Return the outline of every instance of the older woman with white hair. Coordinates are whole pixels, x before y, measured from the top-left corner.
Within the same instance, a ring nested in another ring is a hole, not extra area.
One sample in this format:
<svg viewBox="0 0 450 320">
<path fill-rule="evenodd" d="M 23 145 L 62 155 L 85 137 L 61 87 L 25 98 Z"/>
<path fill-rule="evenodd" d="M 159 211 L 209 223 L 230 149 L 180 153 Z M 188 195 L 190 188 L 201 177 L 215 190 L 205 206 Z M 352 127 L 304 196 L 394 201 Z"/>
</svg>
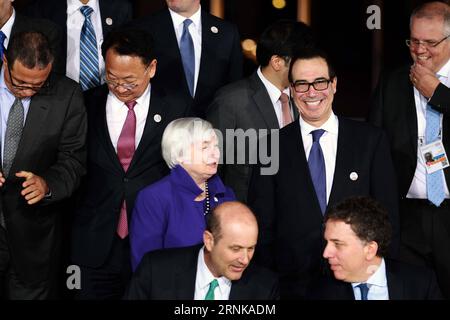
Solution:
<svg viewBox="0 0 450 320">
<path fill-rule="evenodd" d="M 163 158 L 171 169 L 170 174 L 162 179 L 140 191 L 137 197 L 132 217 L 130 234 L 132 266 L 134 271 L 146 252 L 158 249 L 188 246 L 197 244 L 202 242 L 202 237 L 205 226 L 205 217 L 214 207 L 223 202 L 235 200 L 235 196 L 232 190 L 224 185 L 216 173 L 220 156 L 217 137 L 210 123 L 199 118 L 183 118 L 172 121 L 167 127 L 164 132 L 161 145 Z"/>
</svg>

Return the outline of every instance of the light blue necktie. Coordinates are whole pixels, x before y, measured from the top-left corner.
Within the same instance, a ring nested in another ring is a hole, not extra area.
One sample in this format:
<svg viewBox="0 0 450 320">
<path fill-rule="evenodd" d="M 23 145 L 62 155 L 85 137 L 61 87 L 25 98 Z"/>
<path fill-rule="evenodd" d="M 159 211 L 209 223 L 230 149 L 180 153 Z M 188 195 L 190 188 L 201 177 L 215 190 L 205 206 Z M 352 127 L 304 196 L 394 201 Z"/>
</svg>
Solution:
<svg viewBox="0 0 450 320">
<path fill-rule="evenodd" d="M 368 300 L 368 293 L 369 289 L 366 283 L 362 283 L 356 286 L 357 287 L 360 289 L 361 295 L 361 300 Z"/>
<path fill-rule="evenodd" d="M 315 190 L 317 198 L 319 202 L 322 213 L 323 215 L 325 212 L 327 203 L 326 196 L 326 174 L 325 163 L 323 153 L 319 142 L 322 135 L 324 134 L 325 130 L 319 129 L 311 132 L 313 138 L 313 142 L 309 156 L 308 160 L 308 164 L 312 180 Z"/>
<path fill-rule="evenodd" d="M 3 54 L 5 50 L 4 45 L 4 40 L 6 39 L 6 35 L 1 31 L 0 32 L 0 59 L 4 58 L 3 57 Z M 1 66 L 1 61 L 0 64 Z"/>
<path fill-rule="evenodd" d="M 93 12 L 92 8 L 88 6 L 83 6 L 79 9 L 85 18 L 80 35 L 80 75 L 79 80 L 82 90 L 84 91 L 100 85 L 99 65 L 97 44 L 95 32 L 90 17 Z"/>
<path fill-rule="evenodd" d="M 183 31 L 180 42 L 180 51 L 184 70 L 186 79 L 188 85 L 189 91 L 192 97 L 194 96 L 194 87 L 195 65 L 195 59 L 194 46 L 192 38 L 189 31 L 189 26 L 193 21 L 189 19 L 185 19 L 183 23 Z"/>
<path fill-rule="evenodd" d="M 445 198 L 443 180 L 442 173 L 440 170 L 433 173 L 427 175 L 427 196 L 428 200 L 434 204 L 438 208 Z M 439 139 L 440 121 L 440 113 L 432 109 L 430 105 L 427 105 L 426 110 L 426 133 L 425 138 L 427 144 L 431 143 Z"/>
</svg>

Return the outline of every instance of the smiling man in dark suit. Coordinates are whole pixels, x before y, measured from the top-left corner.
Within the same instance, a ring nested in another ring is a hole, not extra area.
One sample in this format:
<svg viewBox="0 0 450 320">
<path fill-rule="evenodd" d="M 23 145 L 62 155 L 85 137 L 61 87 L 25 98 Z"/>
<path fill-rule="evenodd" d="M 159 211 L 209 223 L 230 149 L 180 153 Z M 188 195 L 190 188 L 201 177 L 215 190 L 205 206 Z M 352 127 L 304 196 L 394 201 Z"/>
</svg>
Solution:
<svg viewBox="0 0 450 320">
<path fill-rule="evenodd" d="M 203 246 L 197 246 L 156 251 L 147 253 L 142 260 L 133 276 L 126 294 L 124 298 L 134 300 L 262 300 L 271 300 L 278 299 L 278 281 L 276 275 L 264 268 L 259 267 L 251 263 L 257 241 L 258 229 L 256 218 L 249 208 L 240 202 L 224 202 L 213 210 L 207 217 L 207 226 L 203 236 Z"/>
<path fill-rule="evenodd" d="M 242 53 L 239 33 L 235 25 L 216 17 L 201 9 L 200 0 L 166 0 L 168 8 L 148 17 L 144 17 L 136 22 L 137 26 L 150 32 L 155 40 L 155 54 L 158 61 L 159 72 L 153 81 L 155 85 L 165 88 L 172 88 L 182 92 L 186 100 L 192 104 L 192 110 L 195 115 L 204 118 L 206 109 L 217 89 L 226 84 L 242 78 Z"/>
<path fill-rule="evenodd" d="M 20 32 L 12 37 L 3 60 L 0 76 L 1 146 L 2 171 L 0 178 L 0 279 L 6 281 L 1 289 L 9 299 L 58 299 L 57 286 L 57 279 L 61 261 L 61 242 L 63 237 L 62 218 L 67 209 L 63 201 L 71 196 L 80 183 L 81 177 L 85 172 L 85 160 L 86 152 L 85 143 L 87 127 L 86 114 L 82 95 L 78 85 L 68 78 L 51 73 L 54 57 L 47 38 L 42 33 L 32 32 Z"/>
<path fill-rule="evenodd" d="M 81 268 L 82 273 L 81 290 L 78 297 L 84 299 L 117 299 L 121 297 L 131 274 L 131 263 L 128 230 L 136 196 L 141 189 L 165 176 L 169 170 L 161 156 L 161 140 L 164 129 L 172 120 L 184 116 L 188 109 L 188 105 L 174 93 L 170 94 L 153 87 L 150 83 L 157 69 L 157 62 L 154 57 L 152 37 L 147 33 L 136 29 L 119 29 L 109 34 L 102 47 L 106 65 L 106 84 L 86 92 L 85 98 L 88 114 L 88 172 L 81 197 L 81 202 L 76 211 L 73 229 L 72 254 L 73 259 Z"/>
<path fill-rule="evenodd" d="M 427 151 L 422 148 L 432 143 L 443 144 L 432 154 L 442 154 L 444 149 L 448 156 L 450 152 L 450 6 L 442 2 L 428 2 L 415 9 L 410 18 L 410 37 L 407 41 L 412 59 L 414 63 L 397 69 L 380 81 L 369 117 L 369 121 L 385 130 L 389 139 L 399 188 L 401 233 L 402 237 L 401 242 L 400 259 L 413 264 L 429 266 L 435 269 L 442 292 L 446 298 L 450 298 L 450 168 L 438 166 L 435 172 L 428 171 L 424 156 Z"/>
<path fill-rule="evenodd" d="M 328 207 L 346 197 L 354 195 L 369 195 L 379 200 L 388 208 L 390 219 L 394 227 L 394 237 L 397 237 L 397 209 L 396 188 L 393 167 L 386 137 L 381 130 L 361 122 L 349 120 L 335 115 L 332 110 L 332 104 L 337 85 L 337 79 L 333 69 L 324 53 L 317 49 L 304 49 L 293 57 L 290 68 L 291 95 L 300 113 L 299 119 L 280 130 L 279 145 L 279 162 L 279 171 L 273 175 L 262 175 L 258 167 L 253 172 L 253 177 L 249 191 L 249 204 L 258 217 L 261 230 L 256 259 L 280 273 L 281 298 L 303 298 L 307 285 L 321 270 L 322 232 L 323 215 Z M 396 252 L 394 242 L 392 254 Z"/>
<path fill-rule="evenodd" d="M 442 299 L 442 295 L 438 286 L 434 272 L 430 269 L 410 265 L 385 258 L 387 253 L 391 235 L 391 228 L 386 211 L 380 206 L 378 202 L 368 197 L 352 197 L 343 201 L 328 211 L 325 217 L 325 228 L 324 237 L 327 244 L 322 255 L 328 262 L 334 275 L 335 279 L 321 279 L 311 291 L 311 298 L 315 299 L 348 300 L 419 300 Z"/>
</svg>

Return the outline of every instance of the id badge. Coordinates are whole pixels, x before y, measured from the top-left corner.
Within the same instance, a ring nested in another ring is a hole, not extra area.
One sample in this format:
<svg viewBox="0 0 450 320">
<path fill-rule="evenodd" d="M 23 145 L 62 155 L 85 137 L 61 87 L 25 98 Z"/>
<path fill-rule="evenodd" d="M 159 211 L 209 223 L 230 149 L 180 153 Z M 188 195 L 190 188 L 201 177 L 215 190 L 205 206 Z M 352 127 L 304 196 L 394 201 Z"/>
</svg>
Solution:
<svg viewBox="0 0 450 320">
<path fill-rule="evenodd" d="M 449 167 L 448 159 L 446 154 L 445 149 L 441 140 L 436 141 L 429 144 L 423 145 L 420 148 L 421 153 L 428 175 L 442 169 Z"/>
</svg>

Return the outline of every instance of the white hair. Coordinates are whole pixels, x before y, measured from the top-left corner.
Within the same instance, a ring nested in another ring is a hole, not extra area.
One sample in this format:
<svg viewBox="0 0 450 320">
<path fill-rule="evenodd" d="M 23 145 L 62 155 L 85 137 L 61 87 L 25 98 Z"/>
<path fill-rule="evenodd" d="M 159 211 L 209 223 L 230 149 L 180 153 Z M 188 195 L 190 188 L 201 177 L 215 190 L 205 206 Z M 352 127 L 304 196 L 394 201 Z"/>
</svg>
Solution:
<svg viewBox="0 0 450 320">
<path fill-rule="evenodd" d="M 169 168 L 173 168 L 180 163 L 180 160 L 186 155 L 190 154 L 191 145 L 196 142 L 203 141 L 209 138 L 214 131 L 213 127 L 209 122 L 200 118 L 192 117 L 187 117 L 174 120 L 167 126 L 163 133 L 161 145 L 162 151 L 162 155 Z"/>
</svg>

